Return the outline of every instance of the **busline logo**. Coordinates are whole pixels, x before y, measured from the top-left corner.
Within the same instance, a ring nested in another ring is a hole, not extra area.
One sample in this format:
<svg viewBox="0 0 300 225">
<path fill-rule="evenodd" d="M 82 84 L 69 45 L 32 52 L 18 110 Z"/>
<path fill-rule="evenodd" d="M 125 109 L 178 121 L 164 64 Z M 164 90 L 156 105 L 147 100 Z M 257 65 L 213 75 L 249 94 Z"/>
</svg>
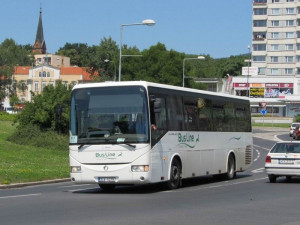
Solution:
<svg viewBox="0 0 300 225">
<path fill-rule="evenodd" d="M 190 148 L 194 148 L 199 141 L 200 141 L 199 135 L 200 134 L 196 135 L 189 133 L 178 133 L 178 141 L 179 145 L 184 145 L 189 147 Z"/>
<path fill-rule="evenodd" d="M 105 152 L 103 153 L 97 153 L 95 154 L 96 158 L 101 159 L 115 159 L 122 156 L 122 152 L 121 152 L 117 154 L 113 152 Z"/>
</svg>

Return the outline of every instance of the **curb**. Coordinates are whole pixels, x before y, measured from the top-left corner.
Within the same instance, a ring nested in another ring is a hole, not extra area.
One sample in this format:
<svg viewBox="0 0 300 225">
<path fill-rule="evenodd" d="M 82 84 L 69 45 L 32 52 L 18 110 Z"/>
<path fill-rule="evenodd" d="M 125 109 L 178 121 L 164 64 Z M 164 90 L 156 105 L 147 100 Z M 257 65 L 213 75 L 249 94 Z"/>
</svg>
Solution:
<svg viewBox="0 0 300 225">
<path fill-rule="evenodd" d="M 54 183 L 67 182 L 72 180 L 69 178 L 64 178 L 62 179 L 47 180 L 43 181 L 30 182 L 22 183 L 16 183 L 4 185 L 0 185 L 0 189 L 5 189 L 16 188 L 30 186 L 45 184 L 50 184 Z"/>
</svg>

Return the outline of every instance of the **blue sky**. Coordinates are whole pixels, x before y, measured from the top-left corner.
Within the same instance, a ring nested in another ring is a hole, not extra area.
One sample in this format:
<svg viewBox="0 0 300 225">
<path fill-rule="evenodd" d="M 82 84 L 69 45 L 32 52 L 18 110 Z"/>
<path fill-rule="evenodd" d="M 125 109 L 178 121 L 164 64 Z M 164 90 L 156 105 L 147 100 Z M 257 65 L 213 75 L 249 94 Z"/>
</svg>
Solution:
<svg viewBox="0 0 300 225">
<path fill-rule="evenodd" d="M 232 55 L 244 54 L 248 52 L 247 46 L 251 44 L 252 0 L 104 0 L 1 0 L 0 28 L 0 43 L 7 38 L 12 38 L 19 44 L 34 44 L 38 22 L 40 5 L 42 6 L 43 16 L 44 37 L 47 45 L 47 52 L 54 53 L 67 42 L 72 43 L 86 43 L 90 46 L 99 44 L 101 39 L 109 36 L 119 44 L 120 38 L 120 24 L 138 23 L 145 19 L 153 19 L 156 23 L 154 27 L 142 26 L 136 26 L 124 27 L 122 42 L 130 46 L 136 46 L 141 50 L 146 49 L 160 42 L 166 45 L 167 49 L 171 49 L 189 54 L 208 54 L 214 58 L 228 57 Z"/>
</svg>

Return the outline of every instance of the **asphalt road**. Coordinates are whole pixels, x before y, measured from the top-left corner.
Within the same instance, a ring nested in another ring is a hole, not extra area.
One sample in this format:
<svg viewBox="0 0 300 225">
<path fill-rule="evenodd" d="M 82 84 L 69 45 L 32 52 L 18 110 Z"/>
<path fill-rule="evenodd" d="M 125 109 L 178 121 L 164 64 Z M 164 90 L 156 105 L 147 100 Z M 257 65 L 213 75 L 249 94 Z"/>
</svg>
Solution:
<svg viewBox="0 0 300 225">
<path fill-rule="evenodd" d="M 75 225 L 79 224 L 94 225 L 133 225 L 164 224 L 212 225 L 216 224 L 229 225 L 278 224 L 285 225 L 300 224 L 300 216 L 299 212 L 300 204 L 300 194 L 299 190 L 300 178 L 296 178 L 288 183 L 284 178 L 280 178 L 276 184 L 270 184 L 263 169 L 265 157 L 268 151 L 274 143 L 273 139 L 269 140 L 254 137 L 254 160 L 252 168 L 242 173 L 238 173 L 237 179 L 231 181 L 215 180 L 209 176 L 197 179 L 185 180 L 182 188 L 172 191 L 165 190 L 159 185 L 153 185 L 134 187 L 127 187 L 119 188 L 110 193 L 102 191 L 97 185 L 74 185 L 70 182 L 33 186 L 24 188 L 0 190 L 0 224 L 7 225 L 14 224 L 52 224 Z M 272 138 L 276 134 L 270 133 Z"/>
</svg>

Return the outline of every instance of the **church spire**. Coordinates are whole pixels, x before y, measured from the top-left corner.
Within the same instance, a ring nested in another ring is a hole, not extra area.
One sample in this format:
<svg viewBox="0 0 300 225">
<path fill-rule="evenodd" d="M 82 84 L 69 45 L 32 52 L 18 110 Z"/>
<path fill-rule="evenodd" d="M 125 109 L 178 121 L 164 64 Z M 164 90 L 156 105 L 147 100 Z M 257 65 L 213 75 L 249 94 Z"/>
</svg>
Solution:
<svg viewBox="0 0 300 225">
<path fill-rule="evenodd" d="M 42 16 L 42 10 L 40 7 L 40 10 L 39 21 L 36 35 L 36 39 L 33 48 L 33 54 L 45 54 L 46 52 L 46 46 L 43 33 Z"/>
</svg>

